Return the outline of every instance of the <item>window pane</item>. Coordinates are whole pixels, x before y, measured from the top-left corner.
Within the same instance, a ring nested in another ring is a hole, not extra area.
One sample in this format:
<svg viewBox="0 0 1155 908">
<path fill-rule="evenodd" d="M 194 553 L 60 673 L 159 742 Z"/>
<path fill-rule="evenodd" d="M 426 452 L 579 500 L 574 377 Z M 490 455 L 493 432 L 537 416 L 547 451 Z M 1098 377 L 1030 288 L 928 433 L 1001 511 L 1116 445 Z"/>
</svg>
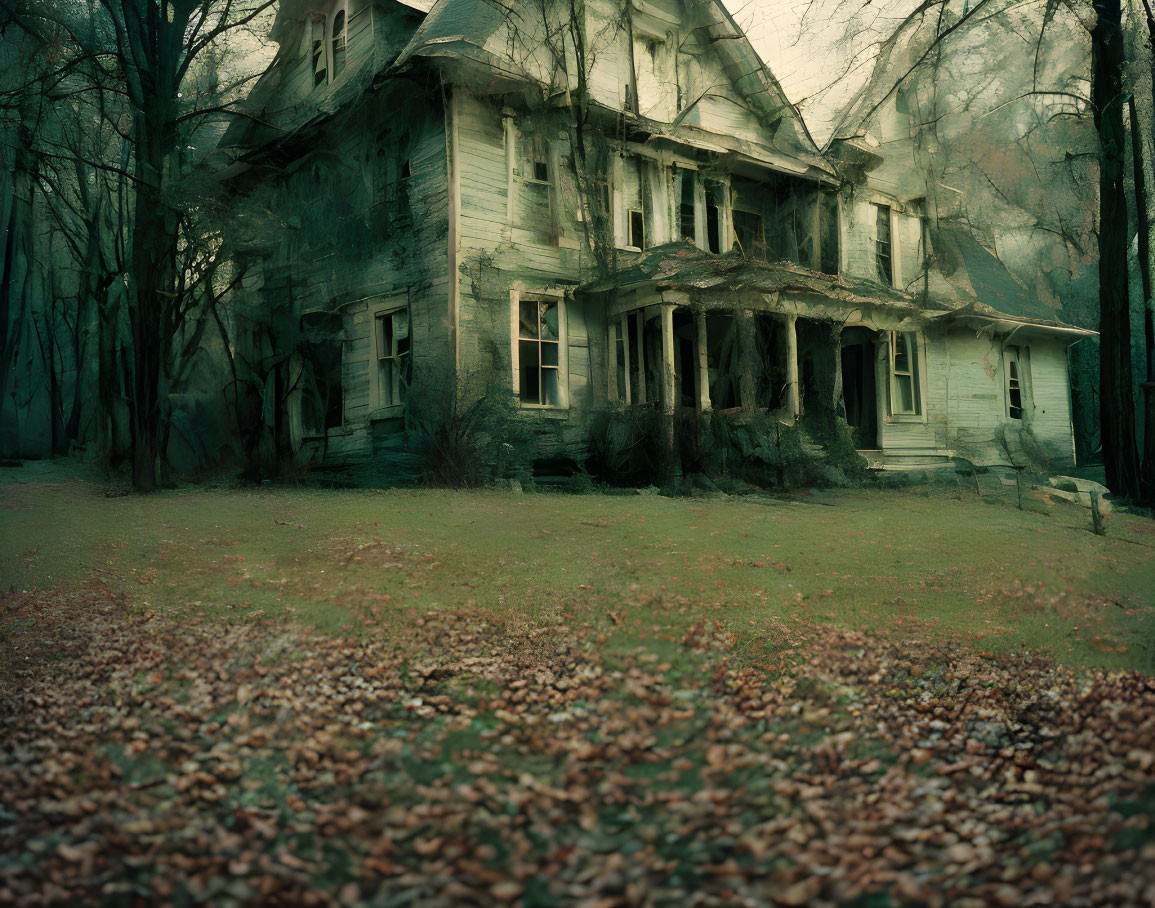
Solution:
<svg viewBox="0 0 1155 908">
<path fill-rule="evenodd" d="M 538 315 L 537 300 L 522 300 L 519 307 L 520 327 L 520 337 L 535 338 L 539 337 L 538 324 Z"/>
<path fill-rule="evenodd" d="M 877 210 L 876 221 L 876 261 L 879 279 L 888 286 L 893 285 L 892 246 L 890 219 L 890 207 L 876 206 Z"/>
<path fill-rule="evenodd" d="M 394 313 L 392 317 L 392 328 L 394 337 L 398 342 L 408 339 L 409 331 L 409 324 L 408 313 L 405 308 Z"/>
<path fill-rule="evenodd" d="M 543 368 L 541 371 L 542 389 L 542 403 L 551 406 L 560 406 L 561 403 L 559 389 L 559 374 L 557 369 L 553 368 Z"/>
<path fill-rule="evenodd" d="M 555 342 L 545 342 L 543 341 L 541 345 L 541 358 L 543 366 L 558 366 L 559 344 Z"/>
<path fill-rule="evenodd" d="M 643 213 L 637 210 L 629 210 L 629 245 L 639 248 L 645 248 L 644 224 Z"/>
<path fill-rule="evenodd" d="M 901 372 L 909 372 L 908 363 L 908 351 L 909 347 L 907 334 L 894 331 L 892 334 L 892 341 L 894 345 L 895 366 L 895 370 Z M 901 361 L 902 365 L 898 365 Z"/>
<path fill-rule="evenodd" d="M 519 341 L 520 400 L 529 403 L 539 403 L 539 377 L 540 371 L 538 359 L 538 343 L 534 341 L 523 341 Z"/>
<path fill-rule="evenodd" d="M 908 375 L 895 375 L 896 389 L 896 401 L 897 411 L 903 413 L 910 413 L 914 412 L 914 405 L 913 382 L 912 377 Z"/>
<path fill-rule="evenodd" d="M 558 329 L 558 307 L 556 303 L 543 301 L 539 303 L 541 318 L 541 335 L 542 339 L 556 340 L 559 338 Z"/>
</svg>

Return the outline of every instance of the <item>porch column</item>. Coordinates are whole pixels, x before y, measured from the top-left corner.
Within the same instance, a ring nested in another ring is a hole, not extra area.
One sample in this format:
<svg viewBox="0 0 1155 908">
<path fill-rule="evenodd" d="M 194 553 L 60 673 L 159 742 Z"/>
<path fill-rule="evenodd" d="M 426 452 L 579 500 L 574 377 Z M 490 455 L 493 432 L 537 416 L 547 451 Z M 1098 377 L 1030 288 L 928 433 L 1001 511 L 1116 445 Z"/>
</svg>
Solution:
<svg viewBox="0 0 1155 908">
<path fill-rule="evenodd" d="M 645 312 L 644 307 L 633 311 L 629 317 L 633 319 L 637 333 L 637 348 L 638 360 L 637 364 L 638 386 L 638 393 L 636 403 L 645 404 L 647 399 L 645 356 Z"/>
<path fill-rule="evenodd" d="M 663 453 L 661 471 L 663 485 L 668 486 L 673 483 L 680 472 L 676 448 L 675 425 L 675 404 L 676 382 L 674 363 L 674 346 L 673 323 L 674 303 L 662 303 L 660 313 L 661 347 L 661 401 L 663 412 Z"/>
<path fill-rule="evenodd" d="M 789 314 L 786 321 L 787 363 L 787 395 L 788 411 L 795 420 L 801 415 L 801 403 L 799 395 L 798 358 L 797 331 L 796 327 L 797 315 Z"/>
<path fill-rule="evenodd" d="M 607 357 L 608 380 L 607 393 L 607 399 L 611 402 L 618 402 L 617 361 L 617 349 L 616 344 L 618 320 L 612 318 L 608 320 L 607 329 L 608 346 Z"/>
<path fill-rule="evenodd" d="M 695 316 L 696 326 L 698 361 L 698 379 L 697 386 L 699 409 L 703 412 L 708 412 L 712 409 L 710 394 L 708 368 L 708 344 L 706 315 L 704 311 L 698 311 Z"/>
<path fill-rule="evenodd" d="M 846 409 L 843 390 L 844 386 L 844 381 L 841 358 L 841 351 L 842 347 L 841 340 L 842 325 L 837 323 L 832 326 L 832 343 L 834 354 L 834 372 L 832 410 L 836 419 L 846 420 Z"/>
<path fill-rule="evenodd" d="M 674 363 L 673 313 L 675 305 L 668 303 L 663 303 L 661 307 L 662 360 L 662 400 L 664 411 L 668 414 L 673 414 L 675 407 L 675 397 L 676 385 Z"/>
</svg>

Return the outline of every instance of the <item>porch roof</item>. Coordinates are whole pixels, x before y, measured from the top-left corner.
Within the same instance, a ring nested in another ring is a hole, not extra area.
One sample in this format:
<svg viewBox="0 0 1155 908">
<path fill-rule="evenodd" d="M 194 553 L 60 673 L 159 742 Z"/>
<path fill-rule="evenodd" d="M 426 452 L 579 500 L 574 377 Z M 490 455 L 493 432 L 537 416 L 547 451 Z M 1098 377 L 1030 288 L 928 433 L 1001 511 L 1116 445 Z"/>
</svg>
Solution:
<svg viewBox="0 0 1155 908">
<path fill-rule="evenodd" d="M 975 298 L 963 300 L 926 299 L 886 287 L 874 282 L 818 273 L 789 262 L 769 263 L 746 259 L 736 253 L 717 254 L 704 251 L 685 241 L 657 245 L 637 254 L 610 277 L 589 282 L 576 289 L 579 294 L 602 293 L 646 287 L 659 291 L 682 291 L 690 294 L 717 293 L 810 293 L 849 307 L 869 306 L 921 315 L 929 322 L 974 322 L 997 323 L 1010 327 L 1027 325 L 1074 335 L 1089 335 L 1094 333 L 1016 306 L 1017 311 L 1003 312 Z"/>
</svg>

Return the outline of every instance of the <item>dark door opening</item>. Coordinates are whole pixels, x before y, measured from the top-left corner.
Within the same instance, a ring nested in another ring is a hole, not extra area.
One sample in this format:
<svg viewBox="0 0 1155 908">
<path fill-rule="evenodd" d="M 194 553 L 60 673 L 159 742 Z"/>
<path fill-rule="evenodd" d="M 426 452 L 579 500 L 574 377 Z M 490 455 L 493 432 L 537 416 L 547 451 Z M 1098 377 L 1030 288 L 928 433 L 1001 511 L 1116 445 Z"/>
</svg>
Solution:
<svg viewBox="0 0 1155 908">
<path fill-rule="evenodd" d="M 843 394 L 847 423 L 851 427 L 856 449 L 878 449 L 877 396 L 875 369 L 875 347 L 872 339 L 864 339 L 851 334 L 855 329 L 848 329 L 844 334 L 844 340 L 841 351 Z"/>
</svg>

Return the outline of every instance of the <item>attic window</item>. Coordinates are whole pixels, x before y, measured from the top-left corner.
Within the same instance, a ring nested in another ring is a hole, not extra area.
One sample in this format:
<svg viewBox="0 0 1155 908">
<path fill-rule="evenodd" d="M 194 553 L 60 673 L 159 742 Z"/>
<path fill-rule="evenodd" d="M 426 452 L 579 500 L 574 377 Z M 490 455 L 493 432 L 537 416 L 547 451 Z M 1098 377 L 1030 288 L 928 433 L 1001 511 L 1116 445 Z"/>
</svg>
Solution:
<svg viewBox="0 0 1155 908">
<path fill-rule="evenodd" d="M 333 79 L 338 78 L 345 69 L 347 46 L 346 13 L 344 9 L 340 9 L 334 17 L 332 37 Z"/>
<path fill-rule="evenodd" d="M 313 16 L 310 26 L 311 44 L 311 56 L 314 87 L 325 84 L 327 80 L 327 71 L 325 47 L 325 16 Z"/>
</svg>

